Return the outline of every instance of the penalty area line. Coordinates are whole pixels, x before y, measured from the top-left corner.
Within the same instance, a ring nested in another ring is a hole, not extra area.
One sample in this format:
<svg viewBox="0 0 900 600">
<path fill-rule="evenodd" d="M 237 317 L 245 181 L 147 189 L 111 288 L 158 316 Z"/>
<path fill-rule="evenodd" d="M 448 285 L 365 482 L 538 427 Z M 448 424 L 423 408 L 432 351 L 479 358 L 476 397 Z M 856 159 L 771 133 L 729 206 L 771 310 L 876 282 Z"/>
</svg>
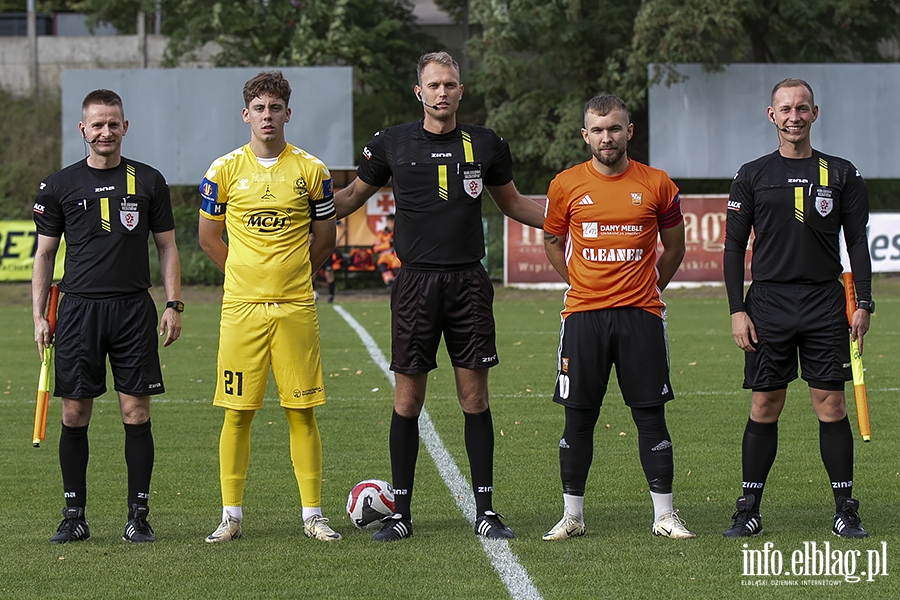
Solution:
<svg viewBox="0 0 900 600">
<path fill-rule="evenodd" d="M 443 444 L 426 410 L 422 408 L 419 419 L 420 437 L 433 460 L 441 477 L 445 483 L 460 510 L 473 528 L 475 521 L 475 505 L 471 487 L 459 470 L 455 462 Z M 525 569 L 511 550 L 506 540 L 491 540 L 478 535 L 483 550 L 501 579 L 513 600 L 541 600 L 542 598 Z M 383 353 L 369 333 L 348 312 L 338 305 L 333 305 L 334 309 L 357 334 L 374 362 L 390 381 L 391 385 L 395 387 L 395 378 Z"/>
</svg>

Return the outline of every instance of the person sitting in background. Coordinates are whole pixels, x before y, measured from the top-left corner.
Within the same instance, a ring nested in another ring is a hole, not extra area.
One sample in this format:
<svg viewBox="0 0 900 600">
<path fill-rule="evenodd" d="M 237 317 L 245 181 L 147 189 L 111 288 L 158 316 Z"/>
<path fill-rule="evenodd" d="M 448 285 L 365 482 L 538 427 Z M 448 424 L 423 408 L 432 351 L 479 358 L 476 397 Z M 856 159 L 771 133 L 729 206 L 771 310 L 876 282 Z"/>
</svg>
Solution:
<svg viewBox="0 0 900 600">
<path fill-rule="evenodd" d="M 326 281 L 328 290 L 328 302 L 333 304 L 334 300 L 336 284 L 335 279 L 335 271 L 342 269 L 343 259 L 343 255 L 339 248 L 335 248 L 330 257 L 321 268 L 319 272 Z"/>
<path fill-rule="evenodd" d="M 393 271 L 402 265 L 396 254 L 393 243 L 394 215 L 389 213 L 386 217 L 386 223 L 384 229 L 380 232 L 376 234 L 376 240 L 373 246 L 373 252 L 375 256 L 375 266 L 381 275 L 383 283 L 388 290 L 391 289 L 394 277 Z"/>
</svg>

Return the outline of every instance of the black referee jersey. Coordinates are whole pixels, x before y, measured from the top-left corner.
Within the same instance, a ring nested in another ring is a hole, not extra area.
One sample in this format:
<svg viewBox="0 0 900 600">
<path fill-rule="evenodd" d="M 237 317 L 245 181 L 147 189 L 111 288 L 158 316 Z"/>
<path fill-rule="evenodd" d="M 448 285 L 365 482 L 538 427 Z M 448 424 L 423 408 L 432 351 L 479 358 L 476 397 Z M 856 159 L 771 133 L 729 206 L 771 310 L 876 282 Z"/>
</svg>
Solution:
<svg viewBox="0 0 900 600">
<path fill-rule="evenodd" d="M 148 235 L 175 229 L 168 186 L 162 174 L 152 167 L 123 157 L 118 167 L 102 170 L 89 167 L 85 158 L 51 175 L 40 184 L 33 206 L 33 216 L 38 234 L 50 237 L 66 237 L 65 273 L 59 287 L 61 291 L 91 298 L 104 298 L 134 293 L 150 288 Z"/>
<path fill-rule="evenodd" d="M 425 130 L 422 120 L 379 131 L 364 148 L 357 173 L 361 181 L 380 188 L 391 178 L 396 208 L 394 238 L 397 256 L 405 266 L 436 269 L 450 268 L 477 263 L 485 256 L 485 244 L 481 218 L 484 187 L 505 185 L 513 179 L 511 158 L 508 143 L 490 129 L 461 123 L 452 132 L 438 135 Z"/>
<path fill-rule="evenodd" d="M 839 238 L 842 227 L 859 298 L 871 299 L 871 264 L 867 244 L 868 200 L 866 184 L 857 169 L 847 160 L 814 151 L 811 158 L 793 159 L 782 157 L 777 151 L 741 166 L 732 183 L 727 210 L 724 262 L 725 280 L 731 313 L 743 311 L 743 279 L 745 251 L 752 228 L 754 232 L 751 269 L 753 282 L 815 284 L 836 282 L 842 272 L 839 245 Z"/>
</svg>

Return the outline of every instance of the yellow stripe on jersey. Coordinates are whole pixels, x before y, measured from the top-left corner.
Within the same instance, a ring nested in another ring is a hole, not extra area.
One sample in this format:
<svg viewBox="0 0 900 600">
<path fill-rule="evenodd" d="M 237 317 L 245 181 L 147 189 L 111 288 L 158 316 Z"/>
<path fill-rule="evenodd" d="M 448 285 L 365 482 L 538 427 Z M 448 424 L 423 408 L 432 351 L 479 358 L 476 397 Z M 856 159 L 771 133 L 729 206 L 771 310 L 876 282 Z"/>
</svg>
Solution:
<svg viewBox="0 0 900 600">
<path fill-rule="evenodd" d="M 129 195 L 135 195 L 135 170 L 134 166 L 130 165 L 126 165 L 126 193 Z"/>
<path fill-rule="evenodd" d="M 438 165 L 438 194 L 440 198 L 445 201 L 449 200 L 449 192 L 447 176 L 447 165 Z"/>
<path fill-rule="evenodd" d="M 799 186 L 795 187 L 794 198 L 794 207 L 795 217 L 799 222 L 804 222 L 804 212 L 803 208 L 804 204 L 804 188 Z"/>
<path fill-rule="evenodd" d="M 819 186 L 828 186 L 829 177 L 828 172 L 828 164 L 826 160 L 820 157 L 819 162 Z"/>
<path fill-rule="evenodd" d="M 462 131 L 462 140 L 464 152 L 464 157 L 466 162 L 474 162 L 474 157 L 471 140 L 471 136 L 468 132 Z"/>
<path fill-rule="evenodd" d="M 100 198 L 100 209 L 101 227 L 104 231 L 109 232 L 111 231 L 110 216 L 109 204 L 110 198 Z"/>
</svg>

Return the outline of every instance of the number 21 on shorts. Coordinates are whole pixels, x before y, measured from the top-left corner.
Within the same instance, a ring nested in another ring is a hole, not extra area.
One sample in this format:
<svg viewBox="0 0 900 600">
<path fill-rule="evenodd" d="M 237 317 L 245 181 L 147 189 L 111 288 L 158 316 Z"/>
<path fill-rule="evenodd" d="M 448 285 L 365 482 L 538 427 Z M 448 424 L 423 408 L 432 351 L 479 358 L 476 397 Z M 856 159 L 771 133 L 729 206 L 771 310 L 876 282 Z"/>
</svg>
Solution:
<svg viewBox="0 0 900 600">
<path fill-rule="evenodd" d="M 242 396 L 243 378 L 243 373 L 239 371 L 235 372 L 226 369 L 223 374 L 224 376 L 224 390 L 225 394 L 235 396 Z"/>
</svg>

